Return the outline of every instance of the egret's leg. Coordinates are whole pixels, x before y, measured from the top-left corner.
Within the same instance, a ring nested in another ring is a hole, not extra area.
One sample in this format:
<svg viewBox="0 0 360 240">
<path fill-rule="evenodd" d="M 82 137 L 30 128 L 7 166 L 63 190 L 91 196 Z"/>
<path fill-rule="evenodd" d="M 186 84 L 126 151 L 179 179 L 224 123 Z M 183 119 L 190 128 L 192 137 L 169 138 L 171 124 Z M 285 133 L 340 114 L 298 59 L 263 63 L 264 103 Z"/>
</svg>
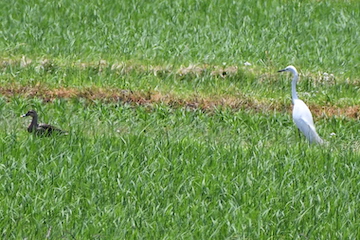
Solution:
<svg viewBox="0 0 360 240">
<path fill-rule="evenodd" d="M 301 143 L 303 140 L 303 136 L 301 135 L 303 135 L 298 127 L 297 129 L 298 135 L 297 133 L 298 137 L 298 142 L 297 140 L 298 144 L 298 147 L 301 148 Z"/>
</svg>

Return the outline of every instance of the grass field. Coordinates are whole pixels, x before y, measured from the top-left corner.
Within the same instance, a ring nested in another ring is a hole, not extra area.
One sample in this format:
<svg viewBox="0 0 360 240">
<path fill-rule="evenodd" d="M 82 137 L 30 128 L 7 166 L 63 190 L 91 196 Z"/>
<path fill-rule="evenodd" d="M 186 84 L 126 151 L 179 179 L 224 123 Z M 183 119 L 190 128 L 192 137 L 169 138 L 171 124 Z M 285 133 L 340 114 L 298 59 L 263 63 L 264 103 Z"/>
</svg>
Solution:
<svg viewBox="0 0 360 240">
<path fill-rule="evenodd" d="M 177 0 L 173 1 L 114 1 L 20 1 L 0 2 L 0 95 L 0 227 L 2 239 L 357 239 L 360 235 L 358 216 L 360 205 L 359 77 L 360 1 L 228 1 Z M 291 64 L 300 71 L 299 95 L 311 108 L 319 135 L 328 142 L 325 146 L 309 146 L 304 137 L 299 135 L 291 117 L 290 75 L 275 72 Z M 31 109 L 37 109 L 41 122 L 50 123 L 68 131 L 70 135 L 42 138 L 28 134 L 25 129 L 30 120 L 18 117 Z"/>
</svg>

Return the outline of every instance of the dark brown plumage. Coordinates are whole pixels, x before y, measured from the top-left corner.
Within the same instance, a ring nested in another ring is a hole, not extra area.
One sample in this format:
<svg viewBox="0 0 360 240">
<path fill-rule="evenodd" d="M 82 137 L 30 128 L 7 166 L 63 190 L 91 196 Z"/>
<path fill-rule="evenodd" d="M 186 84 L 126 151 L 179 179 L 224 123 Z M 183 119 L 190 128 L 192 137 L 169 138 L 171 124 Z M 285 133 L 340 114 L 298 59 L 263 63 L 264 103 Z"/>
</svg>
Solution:
<svg viewBox="0 0 360 240">
<path fill-rule="evenodd" d="M 55 133 L 67 135 L 67 132 L 64 131 L 51 125 L 42 123 L 38 124 L 38 116 L 35 110 L 30 110 L 25 114 L 20 117 L 24 117 L 31 116 L 32 118 L 32 120 L 29 126 L 28 126 L 27 130 L 29 133 L 33 133 L 37 135 L 44 136 L 49 136 Z"/>
</svg>

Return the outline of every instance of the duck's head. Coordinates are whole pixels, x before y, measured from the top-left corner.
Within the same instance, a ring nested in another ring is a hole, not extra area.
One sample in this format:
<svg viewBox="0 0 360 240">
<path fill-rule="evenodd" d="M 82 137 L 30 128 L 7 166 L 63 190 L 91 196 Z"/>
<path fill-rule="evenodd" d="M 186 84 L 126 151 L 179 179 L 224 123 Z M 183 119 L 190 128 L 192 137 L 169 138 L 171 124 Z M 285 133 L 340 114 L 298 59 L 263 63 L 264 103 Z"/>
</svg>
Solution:
<svg viewBox="0 0 360 240">
<path fill-rule="evenodd" d="M 25 117 L 29 116 L 33 117 L 37 116 L 37 114 L 35 110 L 30 110 L 25 114 L 21 115 L 21 117 Z"/>
</svg>

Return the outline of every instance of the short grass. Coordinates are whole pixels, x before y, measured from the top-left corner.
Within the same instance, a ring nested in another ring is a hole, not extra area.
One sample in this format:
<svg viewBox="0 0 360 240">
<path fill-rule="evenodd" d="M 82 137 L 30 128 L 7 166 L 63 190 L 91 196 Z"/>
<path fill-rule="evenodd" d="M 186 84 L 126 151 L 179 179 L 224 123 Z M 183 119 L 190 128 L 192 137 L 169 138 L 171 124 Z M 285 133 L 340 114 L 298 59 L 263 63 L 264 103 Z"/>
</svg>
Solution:
<svg viewBox="0 0 360 240">
<path fill-rule="evenodd" d="M 327 142 L 326 146 L 309 146 L 303 136 L 299 135 L 291 119 L 290 75 L 275 72 L 293 63 L 302 75 L 298 87 L 299 94 L 312 109 L 359 109 L 359 33 L 360 1 L 247 1 L 209 1 L 187 0 L 163 1 L 68 1 L 19 0 L 0 2 L 0 89 L 6 96 L 0 97 L 0 227 L 2 239 L 356 239 L 360 236 L 358 219 L 359 197 L 360 148 L 358 115 L 316 114 L 315 121 L 319 133 Z M 39 88 L 56 89 L 106 89 L 164 95 L 185 101 L 198 98 L 205 99 L 210 106 L 214 99 L 242 99 L 244 104 L 235 109 L 218 104 L 209 108 L 150 101 L 140 104 L 92 98 L 54 98 L 47 101 L 47 97 L 28 93 Z M 30 120 L 18 117 L 31 109 L 36 109 L 42 122 L 50 123 L 70 132 L 68 136 L 39 138 L 26 133 L 26 127 Z"/>
<path fill-rule="evenodd" d="M 243 67 L 194 65 L 175 68 L 171 67 L 163 68 L 156 66 L 130 65 L 129 63 L 120 65 L 116 62 L 105 62 L 103 66 L 98 63 L 69 64 L 63 65 L 59 62 L 51 60 L 45 64 L 40 60 L 25 58 L 25 60 L 18 59 L 6 62 L 2 67 L 2 74 L 0 80 L 2 87 L 12 89 L 20 86 L 31 88 L 41 87 L 46 89 L 71 88 L 82 90 L 89 88 L 95 88 L 116 89 L 120 92 L 124 90 L 138 92 L 144 94 L 153 94 L 170 95 L 174 97 L 186 99 L 190 97 L 210 98 L 214 99 L 229 98 L 242 98 L 260 102 L 269 105 L 289 105 L 291 94 L 291 75 L 278 73 L 276 69 L 271 69 L 263 74 L 257 67 Z M 359 80 L 346 78 L 343 74 L 335 74 L 320 72 L 310 72 L 300 69 L 300 80 L 297 87 L 299 94 L 309 105 L 334 106 L 346 107 L 359 105 Z M 229 68 L 231 72 L 224 76 L 220 75 Z M 27 65 L 21 64 L 28 61 Z"/>
</svg>

